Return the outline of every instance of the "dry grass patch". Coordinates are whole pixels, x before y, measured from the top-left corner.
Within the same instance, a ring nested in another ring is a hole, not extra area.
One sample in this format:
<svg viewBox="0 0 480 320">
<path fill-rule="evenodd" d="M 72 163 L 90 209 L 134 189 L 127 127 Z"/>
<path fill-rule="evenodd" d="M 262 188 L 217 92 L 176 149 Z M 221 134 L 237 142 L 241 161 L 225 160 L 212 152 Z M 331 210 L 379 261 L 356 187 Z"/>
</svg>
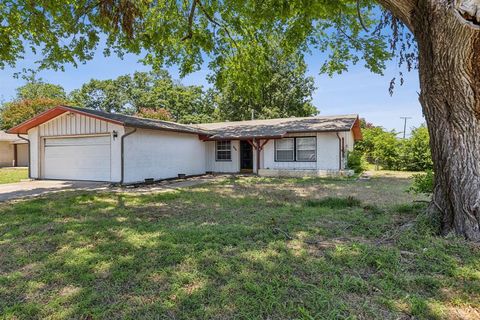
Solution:
<svg viewBox="0 0 480 320">
<path fill-rule="evenodd" d="M 480 306 L 480 253 L 478 248 L 455 238 L 445 239 L 435 235 L 435 224 L 425 219 L 423 204 L 412 204 L 413 196 L 404 192 L 408 185 L 408 178 L 375 177 L 368 181 L 316 179 L 273 179 L 249 177 L 228 178 L 205 185 L 159 193 L 67 192 L 36 199 L 0 204 L 0 318 L 68 318 L 159 318 L 194 319 L 411 319 L 447 319 L 455 316 L 474 317 Z"/>
</svg>

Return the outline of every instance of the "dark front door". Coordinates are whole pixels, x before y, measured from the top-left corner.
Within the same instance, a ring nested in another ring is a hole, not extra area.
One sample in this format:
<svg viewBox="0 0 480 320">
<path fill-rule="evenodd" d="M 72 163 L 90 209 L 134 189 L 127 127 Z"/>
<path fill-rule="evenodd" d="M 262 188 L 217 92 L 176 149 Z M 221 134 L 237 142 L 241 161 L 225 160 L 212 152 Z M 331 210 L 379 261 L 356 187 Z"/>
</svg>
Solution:
<svg viewBox="0 0 480 320">
<path fill-rule="evenodd" d="M 241 140 L 243 141 L 240 141 L 240 169 L 243 170 L 253 170 L 253 149 L 251 144 L 246 141 Z"/>
</svg>

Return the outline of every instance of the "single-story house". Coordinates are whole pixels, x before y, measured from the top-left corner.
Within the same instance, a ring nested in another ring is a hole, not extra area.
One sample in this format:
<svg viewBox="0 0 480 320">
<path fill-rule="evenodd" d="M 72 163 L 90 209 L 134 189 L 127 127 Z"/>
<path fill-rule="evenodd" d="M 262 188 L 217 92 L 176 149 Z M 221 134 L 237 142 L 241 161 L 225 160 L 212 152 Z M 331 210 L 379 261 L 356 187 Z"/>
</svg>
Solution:
<svg viewBox="0 0 480 320">
<path fill-rule="evenodd" d="M 0 167 L 24 167 L 28 166 L 28 146 L 27 141 L 20 138 L 16 135 L 12 134 L 9 134 L 4 131 L 0 131 Z"/>
<path fill-rule="evenodd" d="M 362 138 L 358 115 L 307 117 L 188 125 L 66 106 L 59 106 L 40 114 L 8 131 L 13 134 L 25 135 L 29 142 L 30 154 L 30 177 L 36 179 L 61 179 L 107 181 L 117 183 L 134 183 L 152 179 L 157 180 L 175 177 L 179 175 L 199 175 L 207 173 L 228 173 L 253 172 L 263 176 L 284 175 L 319 175 L 341 174 L 346 171 L 346 153 L 353 149 L 355 141 Z"/>
</svg>

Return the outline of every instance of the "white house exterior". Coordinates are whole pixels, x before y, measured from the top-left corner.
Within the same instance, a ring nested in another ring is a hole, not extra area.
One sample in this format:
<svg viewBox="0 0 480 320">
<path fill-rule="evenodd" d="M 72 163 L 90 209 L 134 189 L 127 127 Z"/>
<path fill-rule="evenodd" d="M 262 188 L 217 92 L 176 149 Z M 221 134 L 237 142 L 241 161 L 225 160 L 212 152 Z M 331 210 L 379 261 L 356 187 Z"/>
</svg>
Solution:
<svg viewBox="0 0 480 320">
<path fill-rule="evenodd" d="M 19 134 L 28 139 L 30 154 L 30 177 L 36 179 L 87 180 L 127 184 L 142 182 L 146 179 L 160 180 L 184 175 L 188 176 L 209 173 L 227 173 L 254 172 L 264 176 L 283 175 L 330 175 L 344 172 L 346 153 L 353 148 L 354 141 L 361 138 L 358 115 L 244 121 L 194 125 L 183 125 L 171 122 L 153 120 L 72 107 L 60 106 L 43 113 L 11 129 L 9 133 Z"/>
</svg>

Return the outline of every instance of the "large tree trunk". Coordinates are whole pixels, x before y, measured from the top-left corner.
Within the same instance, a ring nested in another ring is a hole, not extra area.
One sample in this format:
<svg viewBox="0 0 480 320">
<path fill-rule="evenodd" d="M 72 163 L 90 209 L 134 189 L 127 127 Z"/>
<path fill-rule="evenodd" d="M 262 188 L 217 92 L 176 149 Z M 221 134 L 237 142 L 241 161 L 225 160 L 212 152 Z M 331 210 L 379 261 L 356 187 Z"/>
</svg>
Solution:
<svg viewBox="0 0 480 320">
<path fill-rule="evenodd" d="M 435 174 L 435 186 L 431 209 L 441 214 L 442 232 L 446 234 L 453 232 L 474 241 L 480 241 L 480 27 L 480 0 L 459 0 L 455 1 L 435 0 L 419 0 L 411 13 L 410 26 L 417 40 L 419 48 L 420 80 L 421 93 L 420 100 L 429 130 L 431 139 L 431 145 Z M 476 13 L 478 3 L 478 16 Z"/>
</svg>

